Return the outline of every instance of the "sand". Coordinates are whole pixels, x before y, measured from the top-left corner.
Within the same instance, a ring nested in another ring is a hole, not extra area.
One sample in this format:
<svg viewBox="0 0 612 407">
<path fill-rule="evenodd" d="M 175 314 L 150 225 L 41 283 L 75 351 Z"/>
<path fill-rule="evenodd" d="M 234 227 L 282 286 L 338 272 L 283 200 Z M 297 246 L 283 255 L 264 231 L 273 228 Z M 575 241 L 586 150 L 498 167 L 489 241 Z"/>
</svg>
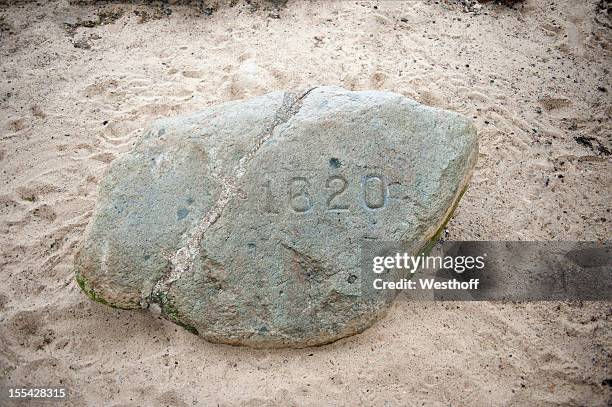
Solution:
<svg viewBox="0 0 612 407">
<path fill-rule="evenodd" d="M 481 139 L 479 161 L 471 184 L 446 232 L 447 240 L 600 240 L 612 237 L 610 207 L 612 200 L 610 64 L 611 22 L 604 9 L 606 1 L 529 0 L 514 9 L 492 3 L 470 7 L 447 1 L 290 1 L 285 9 L 242 3 L 207 9 L 184 5 L 152 6 L 125 3 L 64 2 L 0 2 L 0 343 L 0 386 L 66 386 L 71 394 L 65 405 L 155 406 L 228 405 L 605 405 L 611 398 L 612 311 L 609 303 L 471 303 L 397 302 L 386 317 L 365 333 L 316 349 L 261 351 L 210 344 L 169 322 L 145 312 L 115 310 L 89 300 L 74 283 L 71 260 L 95 205 L 97 184 L 112 160 L 130 150 L 147 124 L 158 117 L 189 113 L 209 105 L 277 90 L 333 83 L 351 89 L 383 89 L 397 92 L 429 105 L 455 110 L 474 118 Z"/>
</svg>

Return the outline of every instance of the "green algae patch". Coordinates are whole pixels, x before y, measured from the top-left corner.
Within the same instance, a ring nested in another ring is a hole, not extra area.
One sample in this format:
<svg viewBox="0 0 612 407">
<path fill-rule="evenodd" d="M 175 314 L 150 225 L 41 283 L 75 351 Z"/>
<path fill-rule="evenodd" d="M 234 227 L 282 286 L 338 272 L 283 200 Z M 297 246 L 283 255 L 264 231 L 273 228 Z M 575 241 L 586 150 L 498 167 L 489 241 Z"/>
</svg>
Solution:
<svg viewBox="0 0 612 407">
<path fill-rule="evenodd" d="M 87 279 L 80 274 L 75 272 L 75 279 L 78 285 L 85 294 L 91 299 L 96 302 L 109 306 L 113 308 L 127 310 L 131 309 L 133 308 L 124 307 L 111 303 L 106 300 L 97 293 Z"/>
<path fill-rule="evenodd" d="M 173 304 L 167 293 L 159 292 L 152 295 L 150 299 L 152 303 L 159 304 L 161 310 L 162 316 L 185 329 L 193 334 L 198 335 L 198 332 L 196 328 L 182 321 L 179 311 Z"/>
</svg>

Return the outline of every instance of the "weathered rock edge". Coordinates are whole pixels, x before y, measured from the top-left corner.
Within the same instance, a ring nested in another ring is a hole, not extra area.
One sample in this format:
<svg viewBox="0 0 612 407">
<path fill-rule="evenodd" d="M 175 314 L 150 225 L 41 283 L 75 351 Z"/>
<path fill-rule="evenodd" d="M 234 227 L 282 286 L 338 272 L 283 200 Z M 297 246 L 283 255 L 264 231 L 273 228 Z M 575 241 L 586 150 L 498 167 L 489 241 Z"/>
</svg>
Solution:
<svg viewBox="0 0 612 407">
<path fill-rule="evenodd" d="M 130 297 L 127 301 L 117 300 L 112 301 L 104 297 L 103 292 L 87 279 L 79 265 L 78 260 L 80 249 L 77 253 L 75 265 L 75 279 L 82 290 L 94 301 L 120 309 L 146 309 L 158 304 L 163 316 L 193 333 L 198 334 L 196 328 L 183 321 L 179 312 L 167 298 L 169 287 L 185 273 L 191 271 L 205 232 L 221 215 L 225 207 L 238 193 L 237 183 L 247 170 L 247 166 L 263 144 L 271 138 L 276 127 L 287 122 L 300 110 L 302 102 L 315 87 L 303 92 L 291 93 L 285 92 L 283 102 L 272 122 L 258 137 L 258 141 L 248 153 L 240 159 L 238 168 L 231 174 L 223 179 L 223 185 L 220 193 L 214 204 L 202 218 L 191 232 L 187 243 L 182 245 L 175 253 L 165 255 L 172 265 L 156 282 L 148 295 L 142 295 L 136 300 Z M 384 308 L 370 315 L 367 320 L 340 334 L 301 341 L 258 341 L 250 342 L 248 338 L 238 340 L 215 335 L 200 334 L 208 341 L 233 345 L 244 345 L 258 348 L 303 347 L 324 345 L 345 337 L 362 332 L 385 314 L 388 308 Z M 477 143 L 468 160 L 470 164 L 451 204 L 439 222 L 431 226 L 422 238 L 419 252 L 428 253 L 435 244 L 453 214 L 468 186 L 477 160 L 478 150 Z"/>
</svg>

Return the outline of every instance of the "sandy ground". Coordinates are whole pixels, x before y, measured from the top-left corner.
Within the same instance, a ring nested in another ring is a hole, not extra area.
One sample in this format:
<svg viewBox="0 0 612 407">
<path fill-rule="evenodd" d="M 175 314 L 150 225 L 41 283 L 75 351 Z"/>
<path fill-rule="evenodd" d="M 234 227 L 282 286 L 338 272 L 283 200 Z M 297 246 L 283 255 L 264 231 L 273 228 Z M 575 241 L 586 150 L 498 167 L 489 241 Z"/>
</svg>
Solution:
<svg viewBox="0 0 612 407">
<path fill-rule="evenodd" d="M 481 139 L 481 153 L 473 181 L 448 228 L 447 239 L 504 240 L 591 240 L 611 238 L 612 185 L 610 20 L 605 13 L 606 1 L 529 0 L 515 10 L 490 3 L 473 9 L 445 1 L 347 1 L 321 2 L 291 1 L 282 9 L 244 4 L 219 6 L 216 10 L 177 5 L 152 7 L 121 2 L 93 4 L 63 1 L 0 2 L 0 193 L 0 385 L 65 385 L 72 393 L 68 405 L 156 406 L 219 405 L 606 405 L 612 398 L 612 331 L 610 303 L 440 303 L 399 301 L 386 318 L 364 333 L 324 347 L 298 350 L 257 351 L 210 344 L 169 322 L 144 312 L 118 311 L 90 301 L 75 284 L 71 268 L 72 258 L 95 204 L 97 184 L 111 161 L 130 149 L 148 122 L 158 117 L 194 112 L 204 106 L 276 90 L 320 84 L 338 84 L 350 89 L 388 89 L 430 105 L 451 109 L 474 117 Z"/>
</svg>

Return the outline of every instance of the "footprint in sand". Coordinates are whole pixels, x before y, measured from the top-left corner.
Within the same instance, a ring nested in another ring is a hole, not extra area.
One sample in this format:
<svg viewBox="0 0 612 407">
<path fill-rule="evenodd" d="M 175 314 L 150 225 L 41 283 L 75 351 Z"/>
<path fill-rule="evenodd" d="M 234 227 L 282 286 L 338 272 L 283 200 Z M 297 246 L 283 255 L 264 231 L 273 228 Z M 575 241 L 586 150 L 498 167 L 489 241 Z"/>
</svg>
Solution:
<svg viewBox="0 0 612 407">
<path fill-rule="evenodd" d="M 46 220 L 52 222 L 57 218 L 57 214 L 56 213 L 51 206 L 47 205 L 48 204 L 43 204 L 34 209 L 30 212 L 34 217 Z"/>
<path fill-rule="evenodd" d="M 104 152 L 96 154 L 95 154 L 89 157 L 91 159 L 105 163 L 109 163 L 113 161 L 116 157 L 114 153 L 108 152 Z"/>
<path fill-rule="evenodd" d="M 13 132 L 18 132 L 25 129 L 27 127 L 27 123 L 26 119 L 22 117 L 17 117 L 19 118 L 12 118 L 8 120 L 5 127 L 10 131 Z"/>
<path fill-rule="evenodd" d="M 383 89 L 386 81 L 387 81 L 388 77 L 388 75 L 384 72 L 380 70 L 378 70 L 371 74 L 370 79 L 370 83 L 373 89 Z"/>
<path fill-rule="evenodd" d="M 557 36 L 563 32 L 564 31 L 563 27 L 560 26 L 553 22 L 551 23 L 544 23 L 540 25 L 540 27 L 545 34 L 549 36 Z"/>
<path fill-rule="evenodd" d="M 41 196 L 52 193 L 61 191 L 60 187 L 50 184 L 43 183 L 41 184 L 34 184 L 27 186 L 23 186 L 16 189 L 15 191 L 20 199 L 24 201 L 34 202 L 38 201 Z"/>
<path fill-rule="evenodd" d="M 187 78 L 193 78 L 195 79 L 200 78 L 204 76 L 203 72 L 198 70 L 186 70 L 182 72 L 182 75 Z"/>
<path fill-rule="evenodd" d="M 19 311 L 6 320 L 7 332 L 11 334 L 14 340 L 24 346 L 37 350 L 41 350 L 54 341 L 55 337 L 55 333 L 52 329 L 45 327 L 40 314 L 35 311 Z"/>
<path fill-rule="evenodd" d="M 573 104 L 571 100 L 566 98 L 560 97 L 552 97 L 548 96 L 539 100 L 539 104 L 548 112 L 552 111 L 559 110 L 571 107 Z"/>
<path fill-rule="evenodd" d="M 226 84 L 226 91 L 230 100 L 246 98 L 263 94 L 277 87 L 277 80 L 269 71 L 261 67 L 251 58 L 242 63 Z"/>
</svg>

